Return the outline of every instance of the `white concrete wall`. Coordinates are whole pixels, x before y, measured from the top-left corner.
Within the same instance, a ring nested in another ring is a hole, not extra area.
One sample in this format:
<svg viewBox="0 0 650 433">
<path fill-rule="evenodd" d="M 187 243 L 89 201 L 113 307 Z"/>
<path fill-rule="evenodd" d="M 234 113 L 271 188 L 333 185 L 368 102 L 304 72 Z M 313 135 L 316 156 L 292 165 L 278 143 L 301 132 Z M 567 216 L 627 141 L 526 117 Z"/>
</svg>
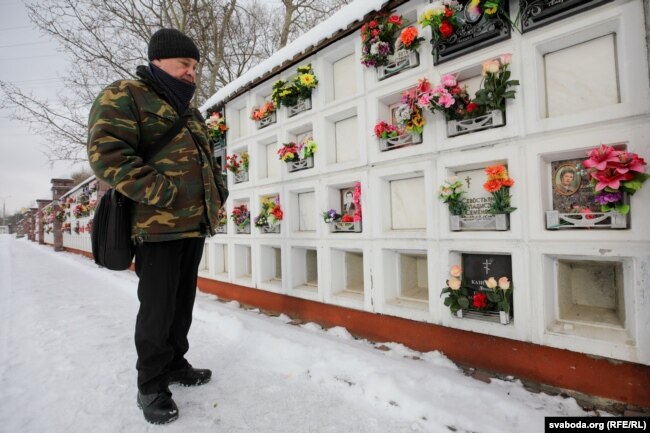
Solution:
<svg viewBox="0 0 650 433">
<path fill-rule="evenodd" d="M 650 232 L 644 224 L 650 211 L 650 183 L 632 198 L 631 229 L 546 231 L 544 212 L 551 209 L 551 161 L 579 157 L 602 143 L 626 143 L 628 149 L 650 160 L 650 98 L 643 4 L 638 0 L 614 2 L 522 35 L 513 31 L 511 39 L 434 67 L 427 29 L 420 53 L 420 66 L 380 82 L 375 71 L 360 65 L 360 38 L 357 33 L 333 44 L 302 63 L 311 62 L 320 83 L 312 97 L 313 109 L 291 118 L 280 108 L 277 123 L 258 131 L 251 120 L 241 134 L 229 135 L 228 154 L 246 149 L 251 152 L 251 181 L 231 186 L 228 213 L 239 200 L 248 200 L 254 218 L 261 195 L 279 193 L 285 216 L 280 234 L 263 234 L 253 227 L 250 235 L 236 235 L 230 221 L 227 233 L 208 240 L 212 246 L 228 253 L 228 272 L 208 271 L 212 278 L 313 300 L 601 356 L 650 364 Z M 512 78 L 520 80 L 516 99 L 507 102 L 507 123 L 504 127 L 448 138 L 443 116 L 426 113 L 423 144 L 381 153 L 372 129 L 379 119 L 388 119 L 389 106 L 399 100 L 400 93 L 425 76 L 435 85 L 444 73 L 458 73 L 471 83 L 482 62 L 504 53 L 512 53 Z M 452 317 L 439 295 L 451 264 L 460 264 L 461 253 L 511 254 L 513 274 L 515 318 L 509 325 Z M 505 163 L 515 184 L 511 191 L 515 210 L 509 231 L 451 232 L 447 208 L 434 193 L 447 175 L 479 169 L 494 163 Z M 558 304 L 560 299 L 558 264 L 561 260 L 618 261 L 623 277 L 624 325 L 616 326 L 561 320 Z M 312 130 L 319 147 L 314 168 L 289 174 L 283 164 L 270 177 L 259 166 L 268 163 L 262 145 L 285 142 L 302 130 Z M 319 214 L 331 207 L 338 208 L 338 189 L 352 187 L 356 181 L 362 183 L 363 233 L 331 233 Z M 418 287 L 428 287 L 428 297 L 402 302 L 399 296 L 399 254 L 418 256 Z M 296 74 L 293 67 L 227 104 L 228 117 L 245 107 L 248 113 L 268 92 L 273 82 Z M 317 250 L 318 290 L 305 289 L 305 249 Z M 275 263 L 278 257 L 268 254 L 269 248 L 281 248 L 282 281 L 269 284 L 266 260 Z M 397 11 L 414 19 L 427 7 L 428 1 L 411 1 Z M 340 291 L 348 283 L 354 285 L 363 280 L 363 290 Z M 249 269 L 251 274 L 241 278 L 241 269 Z M 225 263 L 222 256 L 214 269 Z M 427 284 L 419 281 L 426 274 Z"/>
</svg>

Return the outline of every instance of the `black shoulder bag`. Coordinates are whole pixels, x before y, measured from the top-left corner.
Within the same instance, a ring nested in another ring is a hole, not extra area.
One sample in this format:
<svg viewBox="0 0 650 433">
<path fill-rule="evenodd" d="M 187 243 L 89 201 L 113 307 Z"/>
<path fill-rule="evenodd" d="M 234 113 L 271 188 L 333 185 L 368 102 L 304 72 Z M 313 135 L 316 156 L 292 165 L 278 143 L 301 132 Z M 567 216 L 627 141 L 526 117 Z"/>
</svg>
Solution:
<svg viewBox="0 0 650 433">
<path fill-rule="evenodd" d="M 110 270 L 126 270 L 131 264 L 136 250 L 131 239 L 131 220 L 130 216 L 131 200 L 111 187 L 102 197 L 95 211 L 91 233 L 92 252 L 95 263 Z M 153 144 L 150 149 L 142 158 L 145 163 L 158 153 L 166 144 L 180 132 L 188 120 L 188 116 L 181 116 L 170 129 Z"/>
</svg>

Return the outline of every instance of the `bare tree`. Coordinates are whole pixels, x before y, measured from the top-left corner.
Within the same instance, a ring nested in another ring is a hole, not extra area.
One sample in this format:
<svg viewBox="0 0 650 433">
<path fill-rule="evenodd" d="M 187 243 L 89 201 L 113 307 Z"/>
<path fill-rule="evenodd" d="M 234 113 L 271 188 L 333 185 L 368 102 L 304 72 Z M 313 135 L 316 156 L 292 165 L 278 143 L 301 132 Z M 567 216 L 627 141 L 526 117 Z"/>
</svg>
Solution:
<svg viewBox="0 0 650 433">
<path fill-rule="evenodd" d="M 270 55 L 289 40 L 328 16 L 332 11 L 352 0 L 283 0 L 281 4 L 255 0 L 28 0 L 26 5 L 31 21 L 44 33 L 55 39 L 70 60 L 70 66 L 62 78 L 68 92 L 59 94 L 56 102 L 47 101 L 8 82 L 0 81 L 0 108 L 9 108 L 14 118 L 26 123 L 43 137 L 51 160 L 81 161 L 87 159 L 84 150 L 86 142 L 88 109 L 101 89 L 117 79 L 134 78 L 136 66 L 146 62 L 146 47 L 151 35 L 161 27 L 174 27 L 186 33 L 195 40 L 203 56 L 197 75 L 196 105 L 215 93 L 217 89 L 231 81 Z"/>
</svg>

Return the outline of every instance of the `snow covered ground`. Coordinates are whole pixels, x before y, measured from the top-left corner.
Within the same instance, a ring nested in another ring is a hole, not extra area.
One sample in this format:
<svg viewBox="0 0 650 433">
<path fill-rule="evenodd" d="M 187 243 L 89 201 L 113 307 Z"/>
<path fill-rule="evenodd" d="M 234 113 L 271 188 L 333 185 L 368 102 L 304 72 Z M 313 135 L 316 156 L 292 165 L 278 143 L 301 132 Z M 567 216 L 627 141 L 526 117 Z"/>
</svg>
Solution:
<svg viewBox="0 0 650 433">
<path fill-rule="evenodd" d="M 527 392 L 520 383 L 495 380 L 490 384 L 471 379 L 440 352 L 418 353 L 397 344 L 388 344 L 390 351 L 377 350 L 375 344 L 353 338 L 341 327 L 325 330 L 314 324 L 291 326 L 288 316 L 273 317 L 239 308 L 237 302 L 221 303 L 212 295 L 198 294 L 187 359 L 196 366 L 213 369 L 213 381 L 199 388 L 172 387 L 181 418 L 166 426 L 147 425 L 135 403 L 136 392 L 135 353 L 133 342 L 134 321 L 138 306 L 135 275 L 129 271 L 113 272 L 98 268 L 90 259 L 62 252 L 8 235 L 0 235 L 0 433 L 73 433 L 190 432 L 303 433 L 494 432 L 544 432 L 544 416 L 587 415 L 573 400 Z"/>
</svg>

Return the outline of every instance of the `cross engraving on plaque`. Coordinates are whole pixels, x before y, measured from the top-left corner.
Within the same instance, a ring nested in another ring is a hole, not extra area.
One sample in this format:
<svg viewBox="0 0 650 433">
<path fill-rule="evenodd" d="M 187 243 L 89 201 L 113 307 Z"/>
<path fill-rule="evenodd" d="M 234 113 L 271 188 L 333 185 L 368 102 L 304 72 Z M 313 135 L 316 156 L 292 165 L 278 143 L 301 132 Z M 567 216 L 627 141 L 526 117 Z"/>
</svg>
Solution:
<svg viewBox="0 0 650 433">
<path fill-rule="evenodd" d="M 468 176 L 463 180 L 465 180 L 467 184 L 467 187 L 469 190 L 471 182 L 472 178 L 469 176 Z"/>
<path fill-rule="evenodd" d="M 485 268 L 485 274 L 488 275 L 490 268 L 491 263 L 492 265 L 492 260 L 488 259 L 487 259 L 482 263 L 483 265 L 484 270 Z"/>
</svg>

